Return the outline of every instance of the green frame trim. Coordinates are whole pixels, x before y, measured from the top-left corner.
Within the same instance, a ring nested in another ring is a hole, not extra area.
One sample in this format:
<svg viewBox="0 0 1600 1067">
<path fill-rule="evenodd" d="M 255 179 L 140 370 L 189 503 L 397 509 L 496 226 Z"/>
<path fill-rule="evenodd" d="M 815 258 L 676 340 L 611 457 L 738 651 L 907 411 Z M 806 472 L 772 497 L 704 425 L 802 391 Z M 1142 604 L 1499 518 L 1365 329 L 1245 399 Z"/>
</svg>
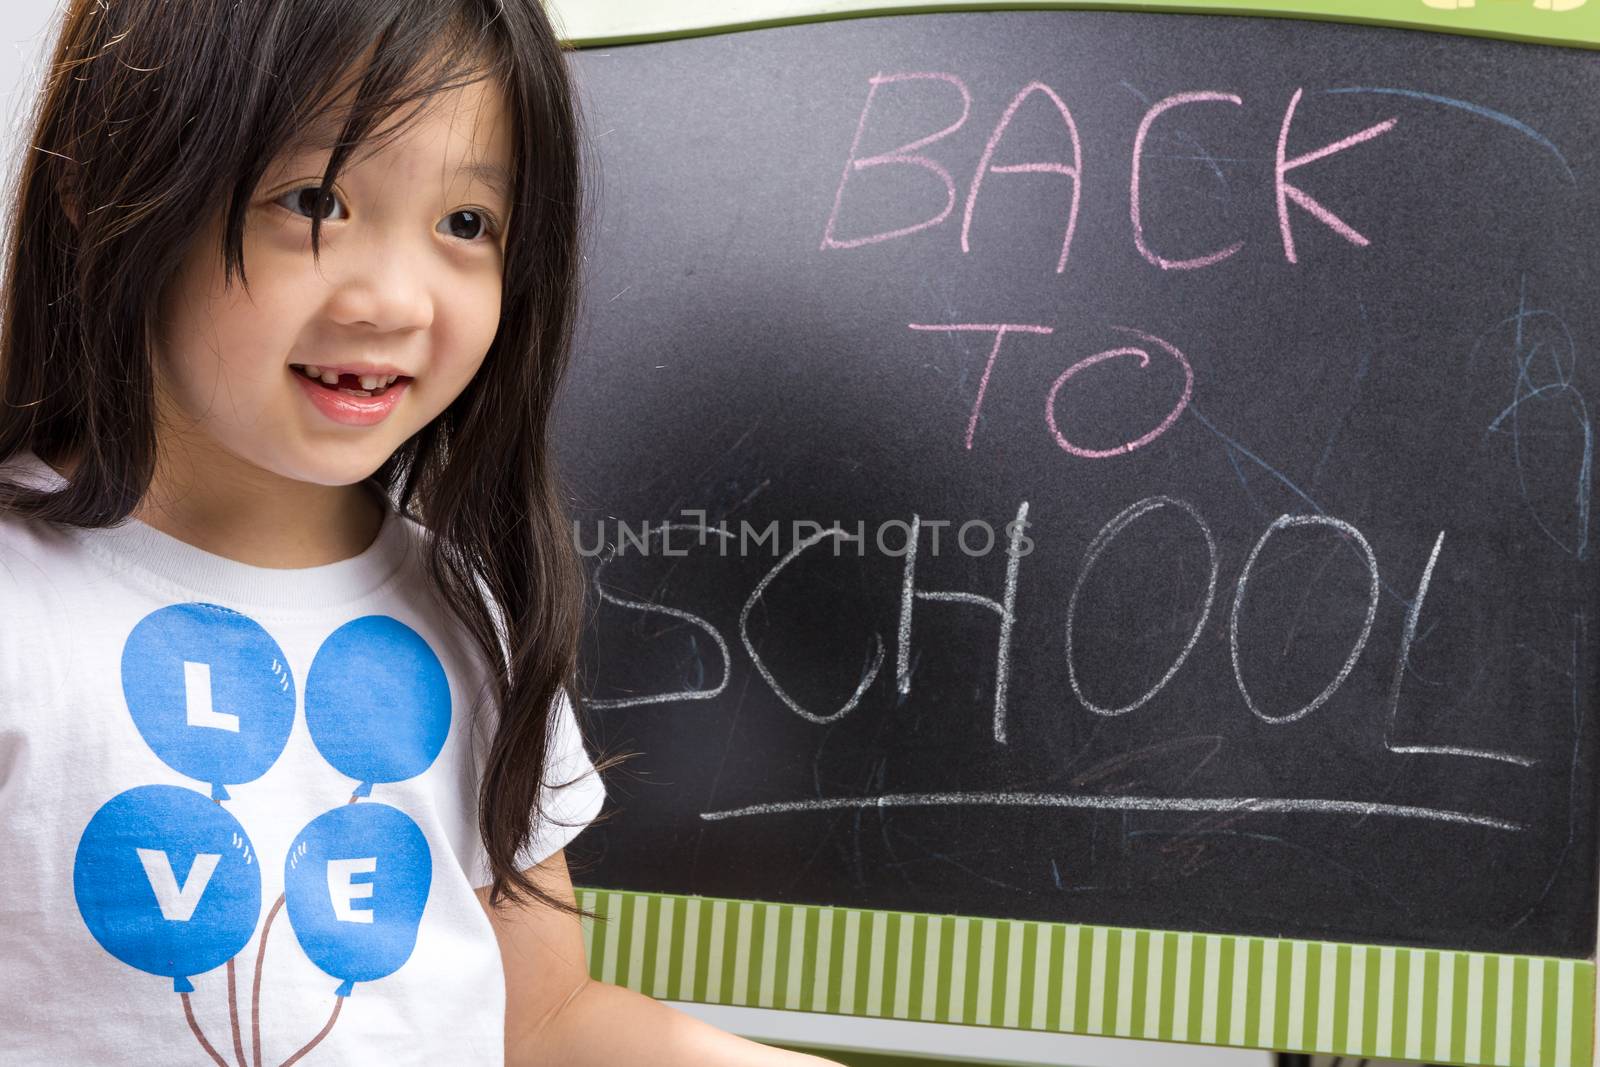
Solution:
<svg viewBox="0 0 1600 1067">
<path fill-rule="evenodd" d="M 1593 961 L 923 914 L 668 895 L 579 888 L 578 904 L 599 919 L 584 918 L 583 935 L 591 976 L 661 999 L 1302 1052 L 1504 1067 L 1590 1067 L 1594 1051 L 1595 966 Z"/>
<path fill-rule="evenodd" d="M 558 31 L 573 47 L 588 48 L 713 34 L 854 17 L 952 11 L 1089 9 L 1151 12 L 1253 15 L 1353 22 L 1600 49 L 1600 0 L 1585 0 L 1580 7 L 1565 11 L 1535 9 L 1535 0 L 1457 0 L 1474 5 L 1457 9 L 1436 8 L 1421 0 L 546 0 Z"/>
</svg>

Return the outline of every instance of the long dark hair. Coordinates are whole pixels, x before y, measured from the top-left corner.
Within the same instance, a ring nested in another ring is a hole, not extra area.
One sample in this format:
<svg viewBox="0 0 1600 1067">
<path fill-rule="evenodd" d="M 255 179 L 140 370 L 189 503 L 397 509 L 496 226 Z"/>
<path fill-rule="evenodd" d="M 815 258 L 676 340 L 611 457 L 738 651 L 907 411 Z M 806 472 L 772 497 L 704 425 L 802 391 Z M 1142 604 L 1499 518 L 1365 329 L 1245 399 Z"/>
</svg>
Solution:
<svg viewBox="0 0 1600 1067">
<path fill-rule="evenodd" d="M 158 452 L 152 332 L 159 294 L 208 220 L 221 211 L 225 273 L 247 283 L 242 245 L 245 217 L 255 187 L 274 158 L 299 140 L 354 72 L 359 74 L 316 201 L 321 204 L 350 155 L 405 106 L 419 113 L 430 96 L 482 79 L 504 88 L 514 126 L 514 188 L 498 331 L 481 369 L 449 407 L 402 446 L 374 475 L 396 505 L 427 528 L 426 572 L 436 594 L 466 629 L 486 661 L 500 720 L 480 779 L 479 827 L 493 877 L 490 904 L 533 899 L 571 911 L 514 867 L 538 817 L 553 704 L 562 686 L 579 702 L 575 667 L 583 614 L 583 581 L 548 440 L 552 404 L 566 366 L 578 295 L 581 137 L 564 52 L 536 0 L 71 0 L 34 106 L 11 210 L 0 348 L 0 460 L 29 448 L 53 465 L 76 458 L 69 485 L 53 492 L 0 482 L 0 511 L 77 528 L 114 526 L 132 514 L 150 487 Z M 321 212 L 312 221 L 313 255 L 320 254 Z"/>
</svg>

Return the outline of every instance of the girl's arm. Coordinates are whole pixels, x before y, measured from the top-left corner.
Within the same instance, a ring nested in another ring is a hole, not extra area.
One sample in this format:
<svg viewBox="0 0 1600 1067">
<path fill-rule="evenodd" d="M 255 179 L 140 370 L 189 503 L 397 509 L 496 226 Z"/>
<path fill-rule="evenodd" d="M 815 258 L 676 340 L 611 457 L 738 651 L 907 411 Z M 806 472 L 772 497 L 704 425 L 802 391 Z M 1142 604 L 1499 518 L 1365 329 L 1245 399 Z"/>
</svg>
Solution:
<svg viewBox="0 0 1600 1067">
<path fill-rule="evenodd" d="M 839 1067 L 829 1061 L 777 1049 L 741 1039 L 636 992 L 589 979 L 580 923 L 576 917 L 538 905 L 495 911 L 487 908 L 488 887 L 476 890 L 497 935 L 504 965 L 506 992 L 506 1067 L 626 1067 L 633 1064 L 672 1067 Z M 563 852 L 558 852 L 528 873 L 543 890 L 571 903 L 573 891 Z"/>
</svg>

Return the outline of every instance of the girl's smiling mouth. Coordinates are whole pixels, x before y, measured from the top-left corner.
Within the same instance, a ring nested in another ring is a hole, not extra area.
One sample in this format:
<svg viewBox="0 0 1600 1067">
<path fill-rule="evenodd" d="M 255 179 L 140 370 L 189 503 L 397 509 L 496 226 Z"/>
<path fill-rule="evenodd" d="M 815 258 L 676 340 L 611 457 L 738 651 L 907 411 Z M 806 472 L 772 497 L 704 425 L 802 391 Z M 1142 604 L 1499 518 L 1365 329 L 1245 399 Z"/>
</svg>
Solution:
<svg viewBox="0 0 1600 1067">
<path fill-rule="evenodd" d="M 309 379 L 319 381 L 329 388 L 353 392 L 357 395 L 380 393 L 400 379 L 410 380 L 410 377 L 391 367 L 360 364 L 345 366 L 326 366 L 310 364 L 290 364 L 291 369 L 299 371 Z"/>
<path fill-rule="evenodd" d="M 290 364 L 290 373 L 297 382 L 302 392 L 323 415 L 344 425 L 369 426 L 382 422 L 394 408 L 412 380 L 409 376 L 390 374 L 356 374 L 336 368 L 322 368 L 314 365 Z M 310 374 L 314 369 L 318 373 L 315 378 Z"/>
</svg>

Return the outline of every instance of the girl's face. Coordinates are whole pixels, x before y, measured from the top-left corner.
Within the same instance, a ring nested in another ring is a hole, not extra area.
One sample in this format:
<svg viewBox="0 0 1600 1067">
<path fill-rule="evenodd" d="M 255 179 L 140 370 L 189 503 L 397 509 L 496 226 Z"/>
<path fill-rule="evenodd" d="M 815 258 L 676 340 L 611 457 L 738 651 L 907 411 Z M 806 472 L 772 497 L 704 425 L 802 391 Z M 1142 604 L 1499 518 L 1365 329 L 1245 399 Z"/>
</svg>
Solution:
<svg viewBox="0 0 1600 1067">
<path fill-rule="evenodd" d="M 433 97 L 426 112 L 376 152 L 351 158 L 322 206 L 321 261 L 312 260 L 311 219 L 329 150 L 317 147 L 273 161 L 251 201 L 244 234 L 244 263 L 250 288 L 223 285 L 220 212 L 197 240 L 159 303 L 157 380 L 163 427 L 179 431 L 163 444 L 218 474 L 269 484 L 272 476 L 329 486 L 359 483 L 458 396 L 478 370 L 498 328 L 513 138 L 499 87 L 482 82 Z M 403 375 L 383 396 L 361 397 L 315 383 L 300 367 L 341 375 L 339 386 L 368 392 L 394 374 Z"/>
</svg>

